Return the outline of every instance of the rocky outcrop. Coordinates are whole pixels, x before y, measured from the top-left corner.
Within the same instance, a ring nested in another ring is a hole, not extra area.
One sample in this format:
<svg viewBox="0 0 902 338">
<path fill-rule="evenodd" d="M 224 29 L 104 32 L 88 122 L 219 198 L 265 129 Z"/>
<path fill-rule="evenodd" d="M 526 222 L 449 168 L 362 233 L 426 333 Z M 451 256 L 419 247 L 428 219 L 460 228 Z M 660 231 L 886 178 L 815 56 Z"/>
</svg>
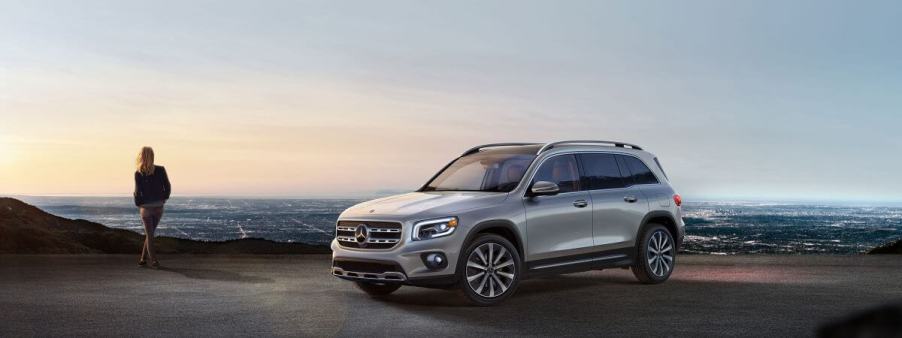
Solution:
<svg viewBox="0 0 902 338">
<path fill-rule="evenodd" d="M 867 252 L 867 254 L 902 254 L 902 239 L 894 241 L 882 245 L 872 249 Z"/>
</svg>

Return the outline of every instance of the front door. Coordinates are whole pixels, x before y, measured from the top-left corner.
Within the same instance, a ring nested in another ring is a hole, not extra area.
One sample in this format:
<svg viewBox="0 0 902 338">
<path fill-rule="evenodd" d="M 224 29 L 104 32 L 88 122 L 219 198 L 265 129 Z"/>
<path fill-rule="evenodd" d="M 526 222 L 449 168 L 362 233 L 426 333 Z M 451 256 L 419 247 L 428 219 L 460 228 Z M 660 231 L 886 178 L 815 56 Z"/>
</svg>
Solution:
<svg viewBox="0 0 902 338">
<path fill-rule="evenodd" d="M 589 194 L 581 186 L 579 168 L 574 154 L 555 156 L 545 160 L 534 176 L 532 183 L 539 181 L 548 181 L 558 184 L 560 191 L 557 195 L 547 196 L 525 197 L 524 204 L 526 212 L 527 236 L 527 256 L 529 260 L 535 260 L 553 258 L 584 253 L 593 246 L 592 204 Z"/>
</svg>

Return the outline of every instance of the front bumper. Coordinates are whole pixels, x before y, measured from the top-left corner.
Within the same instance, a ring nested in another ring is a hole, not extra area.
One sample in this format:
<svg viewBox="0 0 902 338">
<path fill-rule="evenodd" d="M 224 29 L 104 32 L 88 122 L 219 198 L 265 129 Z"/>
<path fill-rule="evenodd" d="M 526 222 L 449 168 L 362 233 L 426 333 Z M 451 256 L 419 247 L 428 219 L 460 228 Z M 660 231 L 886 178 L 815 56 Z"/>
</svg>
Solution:
<svg viewBox="0 0 902 338">
<path fill-rule="evenodd" d="M 385 261 L 337 258 L 333 260 L 332 272 L 334 276 L 347 280 L 358 281 L 367 281 L 385 283 L 402 283 L 407 281 L 407 278 L 403 271 L 397 263 L 389 261 Z"/>
<path fill-rule="evenodd" d="M 459 254 L 460 243 L 456 236 L 451 236 L 422 241 L 403 241 L 391 249 L 361 249 L 344 247 L 338 244 L 337 240 L 332 240 L 331 247 L 333 254 L 332 274 L 339 278 L 356 281 L 368 281 L 382 283 L 401 283 L 413 285 L 453 283 Z M 422 257 L 425 253 L 439 252 L 444 254 L 448 263 L 444 268 L 436 269 L 427 268 Z"/>
</svg>

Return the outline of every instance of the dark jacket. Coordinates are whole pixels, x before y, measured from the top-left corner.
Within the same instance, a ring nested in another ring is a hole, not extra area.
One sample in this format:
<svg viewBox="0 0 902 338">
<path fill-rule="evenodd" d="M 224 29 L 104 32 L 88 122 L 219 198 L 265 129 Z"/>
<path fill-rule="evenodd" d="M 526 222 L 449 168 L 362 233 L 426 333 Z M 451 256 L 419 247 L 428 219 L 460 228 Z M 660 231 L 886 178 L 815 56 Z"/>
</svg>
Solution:
<svg viewBox="0 0 902 338">
<path fill-rule="evenodd" d="M 150 175 L 144 175 L 137 171 L 135 173 L 135 184 L 134 197 L 135 205 L 139 206 L 146 203 L 150 203 L 168 200 L 171 193 L 171 186 L 165 168 L 161 166 L 155 166 L 154 173 Z"/>
</svg>

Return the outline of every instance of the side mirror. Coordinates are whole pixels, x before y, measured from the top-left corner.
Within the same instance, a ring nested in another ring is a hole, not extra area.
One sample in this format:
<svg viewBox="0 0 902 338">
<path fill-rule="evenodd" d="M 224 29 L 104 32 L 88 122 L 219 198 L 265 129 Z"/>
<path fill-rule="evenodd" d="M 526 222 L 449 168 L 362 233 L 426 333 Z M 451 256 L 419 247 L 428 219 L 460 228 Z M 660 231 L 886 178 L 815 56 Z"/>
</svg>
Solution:
<svg viewBox="0 0 902 338">
<path fill-rule="evenodd" d="M 547 196 L 559 194 L 560 190 L 559 186 L 555 183 L 547 181 L 536 181 L 530 189 L 530 196 Z"/>
</svg>

